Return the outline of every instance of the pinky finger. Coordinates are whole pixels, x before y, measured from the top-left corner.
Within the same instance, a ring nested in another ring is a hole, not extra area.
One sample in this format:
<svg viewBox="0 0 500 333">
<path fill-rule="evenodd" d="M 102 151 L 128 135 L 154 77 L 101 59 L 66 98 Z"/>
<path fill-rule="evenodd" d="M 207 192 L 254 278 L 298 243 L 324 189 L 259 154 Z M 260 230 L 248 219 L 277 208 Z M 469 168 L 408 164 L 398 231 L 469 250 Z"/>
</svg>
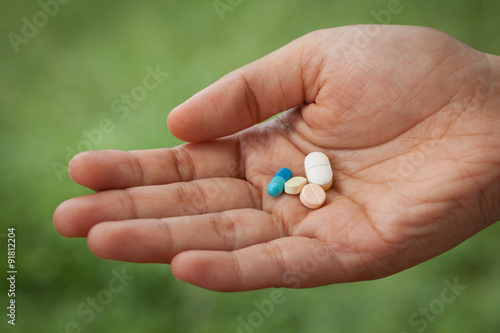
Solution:
<svg viewBox="0 0 500 333">
<path fill-rule="evenodd" d="M 174 257 L 172 261 L 172 273 L 176 278 L 201 287 L 216 291 L 243 291 L 274 287 L 304 288 L 324 285 L 336 282 L 342 282 L 346 280 L 347 276 L 342 264 L 332 253 L 317 240 L 303 237 L 287 237 L 233 251 L 189 251 L 183 252 Z"/>
</svg>

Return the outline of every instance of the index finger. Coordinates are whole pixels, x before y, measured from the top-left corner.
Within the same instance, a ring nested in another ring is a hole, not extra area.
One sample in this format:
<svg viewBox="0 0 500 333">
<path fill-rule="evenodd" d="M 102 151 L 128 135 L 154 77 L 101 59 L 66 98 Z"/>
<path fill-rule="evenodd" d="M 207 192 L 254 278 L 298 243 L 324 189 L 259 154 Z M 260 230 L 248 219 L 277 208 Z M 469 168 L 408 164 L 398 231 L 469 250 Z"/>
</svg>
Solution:
<svg viewBox="0 0 500 333">
<path fill-rule="evenodd" d="M 98 191 L 113 189 L 120 189 L 138 186 L 159 185 L 217 177 L 227 177 L 244 179 L 243 163 L 241 163 L 239 141 L 237 137 L 233 137 L 204 143 L 186 144 L 175 147 L 149 150 L 129 151 L 108 150 L 83 152 L 77 155 L 70 161 L 69 170 L 72 179 L 79 184 Z"/>
</svg>

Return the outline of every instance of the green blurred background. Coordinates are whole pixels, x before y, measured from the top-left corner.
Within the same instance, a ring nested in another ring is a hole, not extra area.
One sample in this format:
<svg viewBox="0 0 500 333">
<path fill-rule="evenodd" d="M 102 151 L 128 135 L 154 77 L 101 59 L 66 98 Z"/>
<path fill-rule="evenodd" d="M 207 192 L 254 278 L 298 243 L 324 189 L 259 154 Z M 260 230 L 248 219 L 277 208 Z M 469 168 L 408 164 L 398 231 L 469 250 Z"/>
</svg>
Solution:
<svg viewBox="0 0 500 333">
<path fill-rule="evenodd" d="M 15 50 L 7 37 L 10 32 L 22 36 L 23 16 L 31 20 L 41 9 L 38 1 L 3 1 L 0 5 L 0 126 L 1 222 L 0 239 L 2 271 L 6 271 L 6 227 L 15 226 L 17 235 L 17 326 L 6 324 L 7 286 L 5 278 L 1 283 L 1 332 L 237 332 L 241 317 L 259 327 L 240 327 L 239 332 L 406 332 L 500 332 L 498 306 L 500 302 L 499 225 L 493 226 L 451 251 L 431 261 L 391 277 L 376 281 L 329 286 L 307 290 L 284 290 L 285 301 L 260 323 L 256 305 L 269 299 L 271 290 L 228 294 L 211 292 L 174 280 L 167 265 L 142 265 L 100 260 L 91 254 L 84 239 L 66 239 L 57 234 L 52 224 L 52 211 L 63 200 L 91 192 L 71 182 L 67 172 L 53 167 L 67 167 L 67 156 L 83 149 L 144 149 L 174 146 L 181 143 L 167 131 L 166 118 L 169 110 L 229 71 L 261 57 L 306 33 L 318 29 L 374 21 L 372 13 L 387 9 L 387 0 L 325 1 L 220 0 L 232 9 L 219 16 L 212 1 L 189 1 L 73 0 L 59 7 L 57 14 Z M 391 24 L 423 25 L 443 30 L 479 50 L 500 55 L 500 2 L 496 0 L 402 0 L 403 11 L 389 19 Z M 124 118 L 111 110 L 111 102 L 141 83 L 148 67 L 157 67 L 171 74 Z M 114 272 L 124 270 L 135 278 L 92 316 L 78 311 L 89 297 L 105 297 Z M 439 301 L 446 280 L 454 282 L 468 286 L 455 301 L 440 310 Z M 97 129 L 103 118 L 109 118 L 115 128 L 89 147 L 84 147 L 85 131 Z M 413 313 L 430 306 L 442 313 L 414 326 L 409 321 Z"/>
</svg>

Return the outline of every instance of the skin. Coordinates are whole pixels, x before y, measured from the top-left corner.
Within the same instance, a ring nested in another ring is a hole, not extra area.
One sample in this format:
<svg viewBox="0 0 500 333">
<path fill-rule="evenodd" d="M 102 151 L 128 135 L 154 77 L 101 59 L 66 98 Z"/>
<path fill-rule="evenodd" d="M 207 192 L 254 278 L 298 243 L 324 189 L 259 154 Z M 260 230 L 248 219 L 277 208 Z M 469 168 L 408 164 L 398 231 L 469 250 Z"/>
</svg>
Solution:
<svg viewBox="0 0 500 333">
<path fill-rule="evenodd" d="M 74 181 L 98 192 L 64 202 L 55 210 L 54 223 L 57 230 L 66 237 L 87 237 L 90 250 L 100 258 L 145 263 L 168 263 L 175 277 L 201 287 L 218 291 L 240 291 L 271 287 L 305 288 L 337 283 L 382 278 L 426 261 L 454 247 L 500 219 L 500 58 L 474 50 L 442 32 L 426 28 L 399 26 L 351 26 L 313 32 L 264 57 L 225 76 L 172 111 L 168 118 L 169 129 L 178 138 L 191 142 L 177 147 L 142 151 L 98 151 L 81 153 L 72 159 L 68 169 Z M 304 175 L 304 157 L 315 150 L 329 155 L 335 179 L 322 209 L 310 210 L 301 205 L 298 196 L 284 195 L 274 199 L 266 193 L 266 186 L 278 168 L 288 167 L 297 175 Z M 262 124 L 255 125 L 279 113 L 278 117 Z"/>
</svg>

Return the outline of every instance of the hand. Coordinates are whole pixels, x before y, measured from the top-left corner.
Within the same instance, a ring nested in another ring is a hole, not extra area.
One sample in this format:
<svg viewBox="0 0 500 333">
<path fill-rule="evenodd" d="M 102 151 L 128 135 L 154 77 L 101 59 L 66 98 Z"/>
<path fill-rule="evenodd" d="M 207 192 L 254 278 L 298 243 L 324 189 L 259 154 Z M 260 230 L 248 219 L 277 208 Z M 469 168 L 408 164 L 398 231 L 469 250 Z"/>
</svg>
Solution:
<svg viewBox="0 0 500 333">
<path fill-rule="evenodd" d="M 500 100 L 497 83 L 500 78 L 500 58 L 476 51 L 443 33 L 426 28 L 393 26 L 353 26 L 314 32 L 257 61 L 227 75 L 172 111 L 167 122 L 175 137 L 192 142 L 175 148 L 133 152 L 111 151 L 87 152 L 78 155 L 70 162 L 70 174 L 74 181 L 99 192 L 87 196 L 70 199 L 59 206 L 54 215 L 55 226 L 62 235 L 69 237 L 87 236 L 90 249 L 101 258 L 146 263 L 170 263 L 174 277 L 202 287 L 220 291 L 234 291 L 283 286 L 297 288 L 379 278 L 393 274 L 443 253 L 500 219 Z M 330 157 L 334 173 L 334 183 L 322 208 L 313 211 L 302 206 L 297 196 L 284 195 L 274 199 L 265 193 L 267 184 L 279 168 L 288 167 L 297 175 L 304 175 L 303 161 L 307 153 L 320 150 Z M 367 37 L 366 29 L 380 29 L 374 37 Z M 252 126 L 286 110 L 276 118 L 257 126 Z"/>
</svg>

